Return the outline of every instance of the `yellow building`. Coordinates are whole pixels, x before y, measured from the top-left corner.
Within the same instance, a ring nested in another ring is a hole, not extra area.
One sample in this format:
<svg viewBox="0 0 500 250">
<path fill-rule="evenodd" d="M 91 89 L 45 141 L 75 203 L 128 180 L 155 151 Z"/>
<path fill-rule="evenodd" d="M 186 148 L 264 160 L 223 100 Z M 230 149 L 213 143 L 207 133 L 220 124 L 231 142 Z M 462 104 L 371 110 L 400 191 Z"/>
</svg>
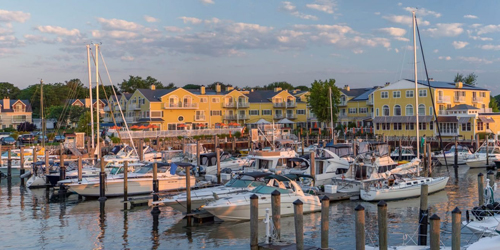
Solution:
<svg viewBox="0 0 500 250">
<path fill-rule="evenodd" d="M 16 128 L 21 123 L 28 122 L 32 123 L 32 108 L 30 102 L 27 100 L 13 100 L 6 98 L 0 102 L 0 129 L 11 128 Z"/>
<path fill-rule="evenodd" d="M 419 81 L 417 94 L 415 90 L 415 83 L 411 80 L 401 80 L 395 83 L 389 84 L 376 90 L 371 94 L 373 98 L 375 133 L 391 136 L 415 136 L 417 127 L 415 115 L 418 111 L 419 122 L 418 127 L 421 136 L 438 136 L 438 129 L 434 122 L 434 108 L 435 107 L 441 136 L 451 136 L 462 135 L 468 139 L 477 133 L 499 131 L 495 122 L 496 118 L 500 119 L 500 113 L 492 113 L 489 107 L 490 91 L 486 89 L 461 83 L 453 83 L 430 80 L 430 89 L 426 81 Z M 418 94 L 418 105 L 416 105 L 416 98 Z"/>
<path fill-rule="evenodd" d="M 339 111 L 337 124 L 339 125 L 346 126 L 350 123 L 354 123 L 358 127 L 367 127 L 371 126 L 372 118 L 374 109 L 373 108 L 373 97 L 372 93 L 379 87 L 365 88 L 350 88 L 349 85 L 345 85 L 341 90 L 340 88 L 341 93 L 340 98 L 340 103 L 338 106 Z"/>
</svg>

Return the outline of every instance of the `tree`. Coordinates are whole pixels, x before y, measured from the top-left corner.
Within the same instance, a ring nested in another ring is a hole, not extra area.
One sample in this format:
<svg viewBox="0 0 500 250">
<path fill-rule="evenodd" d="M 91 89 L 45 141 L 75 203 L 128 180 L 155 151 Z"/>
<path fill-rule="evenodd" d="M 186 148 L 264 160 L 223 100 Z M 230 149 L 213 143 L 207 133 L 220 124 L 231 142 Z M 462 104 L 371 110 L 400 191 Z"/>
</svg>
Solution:
<svg viewBox="0 0 500 250">
<path fill-rule="evenodd" d="M 20 89 L 12 84 L 8 82 L 0 82 L 0 99 L 3 98 L 17 99 L 16 98 L 19 93 L 20 93 Z"/>
<path fill-rule="evenodd" d="M 490 96 L 489 108 L 493 109 L 492 110 L 492 112 L 500 112 L 500 109 L 498 103 L 497 97 L 499 97 L 500 97 L 500 95 L 497 95 L 496 97 Z"/>
<path fill-rule="evenodd" d="M 216 88 L 217 83 L 219 86 L 220 84 L 221 90 L 227 89 L 226 88 L 227 86 L 228 85 L 221 82 L 214 82 L 214 83 L 207 85 L 207 89 L 211 89 L 215 90 Z"/>
<path fill-rule="evenodd" d="M 183 87 L 185 89 L 198 89 L 202 86 L 201 85 L 193 84 L 188 84 Z"/>
<path fill-rule="evenodd" d="M 263 87 L 268 90 L 272 90 L 277 87 L 279 87 L 283 89 L 284 90 L 294 90 L 295 88 L 294 86 L 289 83 L 285 81 L 281 81 L 283 82 L 274 82 L 269 84 Z"/>
<path fill-rule="evenodd" d="M 320 122 L 330 122 L 330 113 L 329 89 L 331 86 L 332 92 L 333 119 L 334 124 L 337 120 L 338 108 L 338 104 L 340 104 L 340 91 L 335 84 L 335 79 L 329 79 L 324 81 L 316 80 L 311 84 L 310 93 L 308 97 L 308 103 L 311 108 L 311 113 L 312 111 Z"/>
<path fill-rule="evenodd" d="M 88 110 L 82 114 L 78 121 L 76 131 L 79 132 L 83 132 L 87 134 L 85 135 L 91 135 L 91 112 Z M 94 119 L 94 131 L 98 130 L 97 129 L 96 119 Z M 94 112 L 94 118 L 99 117 L 95 111 Z M 100 122 L 102 122 L 102 120 L 100 117 Z"/>
<path fill-rule="evenodd" d="M 132 93 L 137 89 L 146 89 L 151 87 L 151 85 L 155 85 L 156 89 L 160 89 L 164 88 L 162 83 L 156 79 L 150 76 L 149 76 L 145 79 L 139 76 L 134 76 L 130 75 L 128 80 L 123 80 L 121 84 L 118 84 L 120 92 L 123 92 Z"/>
<path fill-rule="evenodd" d="M 173 83 L 169 83 L 168 85 L 164 86 L 164 89 L 172 89 L 176 88 L 175 84 Z"/>
<path fill-rule="evenodd" d="M 473 86 L 477 84 L 477 80 L 478 76 L 473 72 L 465 76 L 463 74 L 459 73 L 458 72 L 454 79 L 454 82 L 461 82 L 464 84 L 471 85 Z"/>
</svg>

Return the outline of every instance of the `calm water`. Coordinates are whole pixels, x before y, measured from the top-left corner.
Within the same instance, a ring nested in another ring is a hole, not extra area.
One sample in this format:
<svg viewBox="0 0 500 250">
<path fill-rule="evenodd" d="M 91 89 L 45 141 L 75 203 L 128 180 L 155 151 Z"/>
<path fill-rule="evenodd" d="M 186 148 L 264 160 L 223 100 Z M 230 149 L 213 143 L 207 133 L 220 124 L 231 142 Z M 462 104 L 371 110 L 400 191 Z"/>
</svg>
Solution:
<svg viewBox="0 0 500 250">
<path fill-rule="evenodd" d="M 119 199 L 108 199 L 102 212 L 98 201 L 78 201 L 77 196 L 73 195 L 62 201 L 44 189 L 29 190 L 21 187 L 16 177 L 9 187 L 7 179 L 1 179 L 0 192 L 0 249 L 61 249 L 66 248 L 93 249 L 215 249 L 249 249 L 249 223 L 209 223 L 202 226 L 187 228 L 181 214 L 167 207 L 162 207 L 160 216 L 155 220 L 147 207 L 125 211 Z M 453 168 L 449 167 L 451 178 L 445 190 L 429 196 L 430 213 L 437 213 L 442 219 L 442 241 L 450 246 L 451 212 L 457 205 L 462 211 L 465 220 L 465 210 L 470 209 L 477 204 L 477 174 L 481 171 L 486 174 L 485 170 L 470 169 L 461 165 L 458 180 L 454 176 Z M 354 227 L 354 208 L 361 203 L 366 209 L 367 245 L 377 241 L 377 204 L 357 201 L 343 201 L 330 204 L 330 247 L 337 249 L 354 249 L 355 244 Z M 419 198 L 388 202 L 389 222 L 389 244 L 398 245 L 416 238 Z M 304 215 L 306 244 L 320 246 L 320 213 Z M 293 217 L 282 218 L 282 238 L 294 240 L 294 230 Z M 463 229 L 462 241 L 476 240 L 467 229 Z M 264 224 L 260 223 L 259 233 L 262 239 L 265 232 Z M 436 175 L 448 175 L 446 168 L 442 167 Z"/>
</svg>

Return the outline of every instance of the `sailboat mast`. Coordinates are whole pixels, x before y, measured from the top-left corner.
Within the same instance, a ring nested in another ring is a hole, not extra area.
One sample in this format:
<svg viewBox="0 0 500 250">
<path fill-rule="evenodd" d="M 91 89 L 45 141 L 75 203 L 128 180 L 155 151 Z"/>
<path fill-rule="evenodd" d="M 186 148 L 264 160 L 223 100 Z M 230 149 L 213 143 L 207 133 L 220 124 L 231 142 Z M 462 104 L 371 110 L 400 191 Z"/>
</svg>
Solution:
<svg viewBox="0 0 500 250">
<path fill-rule="evenodd" d="M 46 127 L 44 119 L 44 111 L 43 94 L 43 81 L 41 78 L 40 83 L 40 93 L 41 97 L 40 101 L 41 111 L 40 109 L 41 120 L 42 134 L 42 138 L 41 143 L 42 141 L 42 146 L 44 149 L 45 145 L 45 134 Z M 35 158 L 34 161 L 36 160 Z"/>
<path fill-rule="evenodd" d="M 97 132 L 96 130 L 97 138 L 96 147 L 98 159 L 101 155 L 100 148 L 100 133 L 99 131 L 100 109 L 99 87 L 99 81 L 98 64 L 99 48 L 99 44 L 95 44 L 96 62 L 96 104 L 97 102 L 96 109 L 97 117 L 96 122 L 96 126 Z"/>
<path fill-rule="evenodd" d="M 90 45 L 86 45 L 87 49 L 87 55 L 88 69 L 89 89 L 90 104 L 91 120 L 91 149 L 94 149 L 94 144 L 95 140 L 94 135 L 94 123 L 93 114 L 94 116 L 93 107 L 93 96 L 92 92 L 91 73 L 90 54 Z"/>
<path fill-rule="evenodd" d="M 419 142 L 420 144 L 419 137 L 419 123 L 418 104 L 419 106 L 418 98 L 419 94 L 418 92 L 417 71 L 417 62 L 416 41 L 416 20 L 415 11 L 412 12 L 413 16 L 413 39 L 414 59 L 414 70 L 415 90 L 415 106 L 414 110 L 416 119 L 416 138 L 417 144 L 416 151 L 417 153 L 415 157 L 420 158 L 420 148 Z"/>
<path fill-rule="evenodd" d="M 333 143 L 334 136 L 333 133 L 333 114 L 332 97 L 332 90 L 330 86 L 329 88 L 329 93 L 330 109 L 330 129 L 332 130 L 330 130 L 332 142 Z"/>
</svg>

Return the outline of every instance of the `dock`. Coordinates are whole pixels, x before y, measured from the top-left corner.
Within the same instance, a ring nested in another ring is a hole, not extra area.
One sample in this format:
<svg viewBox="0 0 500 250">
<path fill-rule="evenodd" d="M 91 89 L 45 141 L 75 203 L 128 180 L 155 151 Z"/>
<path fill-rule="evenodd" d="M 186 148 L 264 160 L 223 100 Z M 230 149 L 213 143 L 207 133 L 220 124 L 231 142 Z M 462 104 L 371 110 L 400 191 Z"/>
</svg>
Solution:
<svg viewBox="0 0 500 250">
<path fill-rule="evenodd" d="M 294 250 L 298 249 L 296 244 L 295 243 L 291 244 L 276 244 L 278 243 L 270 244 L 261 243 L 258 245 L 258 249 L 261 250 Z M 302 249 L 307 250 L 315 250 L 320 249 L 316 247 L 304 245 Z"/>
</svg>

